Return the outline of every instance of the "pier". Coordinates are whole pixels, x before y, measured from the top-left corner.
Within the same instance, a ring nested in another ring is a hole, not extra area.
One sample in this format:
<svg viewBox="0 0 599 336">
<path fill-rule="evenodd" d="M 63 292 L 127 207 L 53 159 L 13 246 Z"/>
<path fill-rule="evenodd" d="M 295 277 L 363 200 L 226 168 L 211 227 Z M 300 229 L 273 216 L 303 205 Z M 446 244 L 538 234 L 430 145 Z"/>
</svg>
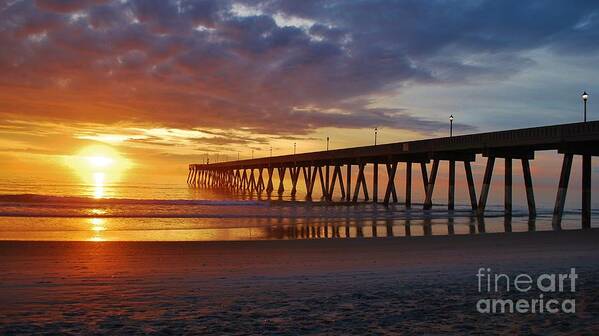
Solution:
<svg viewBox="0 0 599 336">
<path fill-rule="evenodd" d="M 312 199 L 315 185 L 319 183 L 323 200 L 332 201 L 335 189 L 339 187 L 341 201 L 351 204 L 359 200 L 382 203 L 386 205 L 400 201 L 395 183 L 398 165 L 405 165 L 405 193 L 403 202 L 407 208 L 412 206 L 412 175 L 414 167 L 419 167 L 425 197 L 422 203 L 425 210 L 433 206 L 433 194 L 440 164 L 448 163 L 448 210 L 453 210 L 455 205 L 455 171 L 461 165 L 465 173 L 471 208 L 478 216 L 484 216 L 496 159 L 503 159 L 505 166 L 504 197 L 505 216 L 512 216 L 512 178 L 514 161 L 521 163 L 524 180 L 529 217 L 536 217 L 536 208 L 530 162 L 538 151 L 556 150 L 563 157 L 552 221 L 554 229 L 560 229 L 573 160 L 576 155 L 582 157 L 582 173 L 581 220 L 583 228 L 591 228 L 591 157 L 599 154 L 599 121 L 594 121 L 455 136 L 305 153 L 205 164 L 190 164 L 187 182 L 190 186 L 202 188 L 223 188 L 260 194 L 283 194 L 289 187 L 292 197 L 297 193 L 298 183 L 304 183 L 307 199 Z M 486 166 L 481 188 L 478 195 L 471 167 L 478 154 L 486 158 Z M 386 172 L 388 183 L 379 200 L 378 180 L 380 171 Z M 367 179 L 365 172 L 367 165 L 372 165 L 372 179 Z M 352 169 L 357 166 L 357 176 L 352 180 Z M 285 184 L 287 173 L 290 178 L 290 186 Z M 275 190 L 275 171 L 278 184 Z M 426 167 L 432 162 L 429 172 Z"/>
</svg>

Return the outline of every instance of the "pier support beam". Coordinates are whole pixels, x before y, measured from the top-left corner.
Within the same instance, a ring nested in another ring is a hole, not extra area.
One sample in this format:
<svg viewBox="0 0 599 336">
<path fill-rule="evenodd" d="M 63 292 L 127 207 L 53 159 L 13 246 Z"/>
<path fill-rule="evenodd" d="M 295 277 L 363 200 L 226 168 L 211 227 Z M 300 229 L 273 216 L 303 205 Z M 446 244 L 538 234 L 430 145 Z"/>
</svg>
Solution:
<svg viewBox="0 0 599 336">
<path fill-rule="evenodd" d="M 581 171 L 582 169 L 581 198 L 581 224 L 583 229 L 591 229 L 591 217 L 592 213 L 591 204 L 591 192 L 592 156 L 596 156 L 599 155 L 599 143 L 570 143 L 562 146 L 558 151 L 560 153 L 564 153 L 564 159 L 565 161 L 567 156 L 580 155 L 582 158 Z M 558 203 L 556 199 L 556 212 L 558 209 Z M 565 189 L 567 189 L 567 180 L 565 183 Z M 561 217 L 557 219 L 553 222 L 557 222 Z M 563 212 L 563 204 L 562 206 L 562 214 Z"/>
<path fill-rule="evenodd" d="M 272 167 L 268 167 L 267 171 L 268 173 L 268 180 L 267 184 L 266 191 L 268 194 L 271 194 L 274 189 L 272 177 L 273 177 L 274 168 Z"/>
<path fill-rule="evenodd" d="M 439 165 L 439 159 L 434 159 L 431 170 L 431 173 L 426 190 L 426 195 L 424 203 L 424 209 L 431 209 L 432 207 L 432 198 L 437 174 Z"/>
<path fill-rule="evenodd" d="M 244 191 L 248 189 L 248 184 L 247 170 L 244 168 L 243 170 L 241 184 L 241 189 Z"/>
<path fill-rule="evenodd" d="M 254 168 L 250 168 L 250 175 L 249 186 L 250 192 L 258 191 L 257 190 L 257 186 L 254 174 Z"/>
<path fill-rule="evenodd" d="M 449 166 L 448 197 L 448 210 L 454 210 L 455 206 L 455 161 L 453 160 L 449 160 Z"/>
<path fill-rule="evenodd" d="M 349 162 L 347 165 L 346 176 L 346 191 L 347 189 L 346 195 L 346 199 L 348 202 L 351 201 L 351 180 L 352 170 L 352 166 Z"/>
<path fill-rule="evenodd" d="M 235 169 L 235 183 L 234 185 L 237 190 L 241 189 L 241 172 L 240 174 L 239 169 Z"/>
<path fill-rule="evenodd" d="M 395 202 L 397 202 L 397 196 L 394 182 L 398 163 L 396 162 L 392 162 L 394 163 L 387 163 L 386 165 L 388 177 L 388 181 L 385 193 L 384 200 L 384 204 L 388 206 L 391 196 L 393 196 Z"/>
<path fill-rule="evenodd" d="M 300 167 L 292 167 L 291 166 L 290 171 L 292 182 L 291 196 L 293 197 L 296 195 L 297 191 L 297 182 L 299 177 L 300 171 Z"/>
<path fill-rule="evenodd" d="M 569 180 L 573 158 L 573 154 L 569 153 L 565 153 L 564 155 L 556 199 L 553 215 L 552 224 L 554 230 L 561 230 L 561 222 L 566 198 Z"/>
<path fill-rule="evenodd" d="M 483 156 L 487 157 L 487 164 L 477 211 L 479 216 L 484 215 L 493 171 L 494 162 L 496 158 L 500 158 L 504 159 L 504 216 L 512 216 L 513 192 L 513 159 L 522 159 L 523 173 L 526 187 L 527 199 L 529 210 L 529 215 L 534 217 L 536 214 L 531 175 L 530 173 L 529 160 L 534 159 L 534 151 L 527 148 L 496 148 L 483 151 Z"/>
<path fill-rule="evenodd" d="M 477 202 L 475 186 L 473 177 L 472 172 L 471 166 L 469 161 L 464 161 L 464 168 L 468 186 L 469 194 L 471 204 L 471 208 L 474 212 L 477 208 Z"/>
<path fill-rule="evenodd" d="M 306 199 L 310 200 L 312 196 L 312 192 L 314 183 L 315 171 L 313 172 L 311 166 L 304 166 L 303 168 L 302 166 L 303 173 L 306 189 Z"/>
<path fill-rule="evenodd" d="M 391 195 L 394 203 L 397 203 L 399 201 L 395 185 L 395 181 L 393 178 L 393 182 L 391 191 Z M 396 162 L 395 171 L 397 171 L 397 164 Z M 395 176 L 395 173 L 394 174 Z"/>
<path fill-rule="evenodd" d="M 522 161 L 522 166 L 525 185 L 526 191 L 527 201 L 529 213 L 529 217 L 536 217 L 536 207 L 533 188 L 532 177 L 531 173 L 530 168 L 529 160 L 524 158 L 520 161 Z"/>
<path fill-rule="evenodd" d="M 278 194 L 281 195 L 284 193 L 284 180 L 286 171 L 286 167 L 279 167 L 278 169 L 279 183 L 278 190 Z"/>
<path fill-rule="evenodd" d="M 322 195 L 325 199 L 329 199 L 330 197 L 330 175 L 330 167 L 328 161 L 325 167 L 325 177 L 326 191 L 326 195 Z"/>
<path fill-rule="evenodd" d="M 323 175 L 323 166 L 318 166 L 318 172 L 321 186 L 322 194 L 322 199 L 328 200 L 328 188 L 329 184 L 328 179 L 328 175 L 326 172 L 328 169 L 328 165 L 325 169 L 325 173 Z"/>
<path fill-rule="evenodd" d="M 353 202 L 357 202 L 358 200 L 360 189 L 361 187 L 363 190 L 365 202 L 369 200 L 367 185 L 364 172 L 365 167 L 365 163 L 360 162 L 358 165 L 359 167 L 358 178 L 357 176 L 356 186 L 353 198 Z"/>
<path fill-rule="evenodd" d="M 424 190 L 425 194 L 426 194 L 428 186 L 428 177 L 426 164 L 425 162 L 421 162 L 420 165 L 423 183 Z"/>
<path fill-rule="evenodd" d="M 583 229 L 591 229 L 591 164 L 591 155 L 585 153 L 582 157 L 582 210 L 581 214 L 583 219 L 581 220 Z"/>
<path fill-rule="evenodd" d="M 505 188 L 504 193 L 504 216 L 512 216 L 512 175 L 513 177 L 512 170 L 512 157 L 507 157 L 505 158 L 504 181 Z"/>
<path fill-rule="evenodd" d="M 373 186 L 372 199 L 374 203 L 377 203 L 378 201 L 378 164 L 376 161 L 373 165 Z"/>
<path fill-rule="evenodd" d="M 336 164 L 334 167 L 333 174 L 330 186 L 329 197 L 329 201 L 332 201 L 332 198 L 334 191 L 337 180 L 338 181 L 340 186 L 341 198 L 343 201 L 346 197 L 346 194 L 344 186 L 343 178 L 341 170 L 341 166 Z"/>
<path fill-rule="evenodd" d="M 405 195 L 405 207 L 407 208 L 411 208 L 411 200 L 412 176 L 412 162 L 406 162 L 406 166 Z"/>
<path fill-rule="evenodd" d="M 495 161 L 495 157 L 489 156 L 487 161 L 480 197 L 478 204 L 478 213 L 481 217 L 484 213 L 487 201 L 493 170 Z"/>
<path fill-rule="evenodd" d="M 435 152 L 437 153 L 430 153 L 429 157 L 433 159 L 433 164 L 427 187 L 424 205 L 424 209 L 431 209 L 433 202 L 432 197 L 433 197 L 436 178 L 438 172 L 439 164 L 441 160 L 448 162 L 448 190 L 447 205 L 449 212 L 455 209 L 455 167 L 456 161 L 470 162 L 475 160 L 475 154 L 469 153 Z"/>
<path fill-rule="evenodd" d="M 256 185 L 257 192 L 261 193 L 265 188 L 265 186 L 263 176 L 263 168 L 259 168 L 257 169 L 259 176 L 258 174 L 257 187 Z"/>
</svg>

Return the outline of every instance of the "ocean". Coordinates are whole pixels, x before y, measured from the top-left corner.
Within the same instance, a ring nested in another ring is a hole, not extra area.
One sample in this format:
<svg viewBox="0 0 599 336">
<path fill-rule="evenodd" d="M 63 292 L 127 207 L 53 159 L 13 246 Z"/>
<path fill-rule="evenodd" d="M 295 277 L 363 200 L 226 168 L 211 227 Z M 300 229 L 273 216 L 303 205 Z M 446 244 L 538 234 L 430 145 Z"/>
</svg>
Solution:
<svg viewBox="0 0 599 336">
<path fill-rule="evenodd" d="M 0 184 L 0 240 L 103 241 L 205 241 L 358 238 L 381 238 L 407 236 L 467 234 L 552 230 L 551 219 L 552 211 L 551 207 L 540 207 L 536 218 L 530 220 L 526 207 L 515 207 L 512 217 L 504 217 L 502 204 L 489 204 L 483 219 L 473 216 L 469 204 L 456 204 L 456 211 L 448 212 L 444 203 L 435 204 L 431 210 L 424 211 L 421 204 L 416 203 L 408 210 L 402 203 L 387 205 L 364 202 L 349 205 L 343 202 L 305 201 L 301 194 L 294 198 L 287 194 L 272 196 L 193 188 L 183 183 L 161 183 L 155 182 L 102 184 L 60 183 L 36 179 L 26 180 L 3 179 Z M 580 210 L 567 210 L 562 222 L 562 229 L 578 229 L 580 225 Z M 595 220 L 591 226 L 597 227 L 599 223 Z"/>
</svg>

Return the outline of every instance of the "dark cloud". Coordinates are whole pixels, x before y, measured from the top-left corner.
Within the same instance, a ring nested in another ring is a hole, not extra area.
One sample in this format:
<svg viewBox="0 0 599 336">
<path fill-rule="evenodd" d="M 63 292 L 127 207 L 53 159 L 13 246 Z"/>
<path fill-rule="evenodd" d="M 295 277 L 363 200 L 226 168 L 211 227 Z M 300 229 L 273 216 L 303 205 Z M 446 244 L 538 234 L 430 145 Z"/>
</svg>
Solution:
<svg viewBox="0 0 599 336">
<path fill-rule="evenodd" d="M 599 3 L 592 1 L 310 1 L 281 0 L 233 2 L 217 0 L 199 1 L 183 0 L 81 1 L 42 0 L 7 3 L 0 10 L 0 86 L 0 114 L 23 114 L 44 118 L 96 122 L 141 121 L 182 128 L 242 128 L 268 134 L 303 134 L 320 127 L 360 128 L 381 126 L 427 132 L 441 131 L 447 125 L 415 116 L 417 111 L 407 111 L 400 108 L 373 108 L 373 98 L 392 94 L 406 85 L 436 83 L 463 83 L 486 79 L 504 79 L 535 64 L 526 53 L 541 47 L 562 54 L 584 51 L 597 53 L 599 32 Z"/>
<path fill-rule="evenodd" d="M 64 13 L 69 13 L 85 9 L 94 4 L 95 3 L 101 3 L 106 1 L 100 0 L 91 1 L 89 0 L 36 0 L 35 2 L 37 6 L 41 9 L 49 11 Z"/>
</svg>

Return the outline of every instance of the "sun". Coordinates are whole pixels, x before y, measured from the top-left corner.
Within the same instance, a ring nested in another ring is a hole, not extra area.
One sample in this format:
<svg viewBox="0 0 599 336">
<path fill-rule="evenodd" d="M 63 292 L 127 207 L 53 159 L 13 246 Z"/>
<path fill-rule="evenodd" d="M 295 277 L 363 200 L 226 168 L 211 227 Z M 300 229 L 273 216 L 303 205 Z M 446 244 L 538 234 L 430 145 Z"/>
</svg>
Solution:
<svg viewBox="0 0 599 336">
<path fill-rule="evenodd" d="M 101 168 L 108 167 L 114 163 L 114 162 L 113 158 L 104 156 L 91 156 L 86 158 L 91 167 Z"/>
<path fill-rule="evenodd" d="M 90 169 L 96 171 L 94 172 L 109 170 L 116 168 L 120 165 L 123 165 L 125 160 L 118 151 L 111 147 L 104 145 L 92 145 L 82 149 L 76 156 L 77 161 L 78 159 L 80 165 L 85 165 Z"/>
<path fill-rule="evenodd" d="M 123 174 L 131 165 L 131 161 L 126 158 L 114 148 L 106 145 L 92 145 L 84 148 L 77 153 L 67 158 L 67 163 L 74 171 L 84 183 L 90 187 L 90 194 L 96 198 L 102 198 L 106 196 L 106 186 L 117 182 L 122 179 Z"/>
</svg>

